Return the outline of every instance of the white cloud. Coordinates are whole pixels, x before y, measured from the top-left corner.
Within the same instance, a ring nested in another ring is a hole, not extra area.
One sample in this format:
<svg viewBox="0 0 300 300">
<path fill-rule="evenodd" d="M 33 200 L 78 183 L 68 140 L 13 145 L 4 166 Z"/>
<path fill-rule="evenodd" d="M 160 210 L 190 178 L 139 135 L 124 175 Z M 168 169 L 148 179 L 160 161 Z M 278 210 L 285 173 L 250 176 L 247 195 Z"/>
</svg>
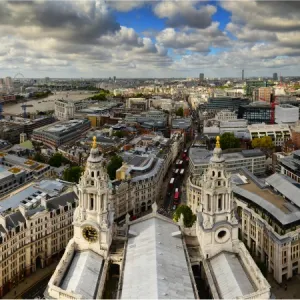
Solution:
<svg viewBox="0 0 300 300">
<path fill-rule="evenodd" d="M 176 28 L 180 27 L 201 28 L 205 28 L 211 25 L 212 19 L 211 20 L 212 15 L 216 13 L 217 10 L 215 6 L 211 5 L 206 5 L 198 7 L 195 5 L 202 1 L 163 1 L 154 6 L 154 13 L 160 18 L 166 18 L 167 26 Z"/>
</svg>

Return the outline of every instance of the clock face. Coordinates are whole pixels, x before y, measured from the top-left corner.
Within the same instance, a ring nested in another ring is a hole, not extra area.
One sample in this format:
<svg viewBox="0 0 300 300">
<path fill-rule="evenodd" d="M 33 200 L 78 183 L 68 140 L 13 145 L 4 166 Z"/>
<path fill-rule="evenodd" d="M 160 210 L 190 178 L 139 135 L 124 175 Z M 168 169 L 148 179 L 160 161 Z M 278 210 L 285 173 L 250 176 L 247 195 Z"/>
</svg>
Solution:
<svg viewBox="0 0 300 300">
<path fill-rule="evenodd" d="M 87 241 L 92 242 L 96 242 L 98 238 L 98 233 L 96 229 L 93 227 L 91 226 L 87 226 L 83 228 L 82 233 L 83 236 Z"/>
</svg>

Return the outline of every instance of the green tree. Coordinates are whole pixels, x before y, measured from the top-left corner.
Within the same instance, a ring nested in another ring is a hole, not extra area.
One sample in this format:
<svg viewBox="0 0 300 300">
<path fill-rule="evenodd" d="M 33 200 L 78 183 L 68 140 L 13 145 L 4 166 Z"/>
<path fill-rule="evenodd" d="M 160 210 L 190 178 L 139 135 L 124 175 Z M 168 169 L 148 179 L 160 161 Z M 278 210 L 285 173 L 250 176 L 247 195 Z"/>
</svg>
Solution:
<svg viewBox="0 0 300 300">
<path fill-rule="evenodd" d="M 183 117 L 184 116 L 184 112 L 182 107 L 181 107 L 177 109 L 175 113 L 177 117 L 178 116 Z"/>
<path fill-rule="evenodd" d="M 122 157 L 118 156 L 119 155 L 114 155 L 111 159 L 107 166 L 107 171 L 109 176 L 111 180 L 114 180 L 116 177 L 116 172 L 122 165 L 123 160 Z"/>
<path fill-rule="evenodd" d="M 258 138 L 254 138 L 252 141 L 252 147 L 255 148 L 262 148 L 272 150 L 274 147 L 274 145 L 271 137 L 269 136 L 264 136 L 266 137 Z"/>
<path fill-rule="evenodd" d="M 34 155 L 33 160 L 34 160 L 38 162 L 44 163 L 46 162 L 46 158 L 39 152 L 38 152 Z"/>
<path fill-rule="evenodd" d="M 173 220 L 177 223 L 180 218 L 181 214 L 183 214 L 184 219 L 184 223 L 185 227 L 192 227 L 194 223 L 196 220 L 196 215 L 193 214 L 191 209 L 189 206 L 185 205 L 181 205 L 179 206 L 178 206 L 173 215 Z"/>
<path fill-rule="evenodd" d="M 262 150 L 267 156 L 270 156 L 274 149 L 274 145 L 271 137 L 269 136 L 264 136 L 266 137 L 259 138 L 255 138 L 253 139 L 251 144 L 253 148 L 258 148 Z"/>
<path fill-rule="evenodd" d="M 69 168 L 68 168 L 64 171 L 63 178 L 66 181 L 78 183 L 80 178 L 83 171 L 84 170 L 80 167 L 78 166 L 74 166 Z"/>
<path fill-rule="evenodd" d="M 58 153 L 56 153 L 49 159 L 48 164 L 51 166 L 55 167 L 59 167 L 63 164 L 69 163 L 69 162 L 62 154 L 57 152 Z"/>
<path fill-rule="evenodd" d="M 233 135 L 235 134 L 228 132 L 226 132 L 220 136 L 220 145 L 223 151 L 224 150 L 234 148 L 239 148 L 240 146 L 240 140 Z"/>
<path fill-rule="evenodd" d="M 122 138 L 128 135 L 123 131 L 117 131 L 113 133 L 113 136 L 117 136 L 118 138 Z"/>
</svg>

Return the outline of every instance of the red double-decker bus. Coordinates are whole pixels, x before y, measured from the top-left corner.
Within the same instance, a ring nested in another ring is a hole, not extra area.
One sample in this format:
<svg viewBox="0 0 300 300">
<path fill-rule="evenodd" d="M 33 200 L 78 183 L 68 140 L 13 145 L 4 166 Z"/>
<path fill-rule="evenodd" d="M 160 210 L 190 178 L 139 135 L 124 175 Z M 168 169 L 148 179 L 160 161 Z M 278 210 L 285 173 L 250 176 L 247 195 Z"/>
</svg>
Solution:
<svg viewBox="0 0 300 300">
<path fill-rule="evenodd" d="M 179 202 L 180 193 L 178 188 L 176 188 L 174 194 L 174 203 L 176 206 Z"/>
<path fill-rule="evenodd" d="M 175 179 L 173 178 L 172 177 L 169 184 L 169 188 L 172 189 L 173 188 Z"/>
</svg>

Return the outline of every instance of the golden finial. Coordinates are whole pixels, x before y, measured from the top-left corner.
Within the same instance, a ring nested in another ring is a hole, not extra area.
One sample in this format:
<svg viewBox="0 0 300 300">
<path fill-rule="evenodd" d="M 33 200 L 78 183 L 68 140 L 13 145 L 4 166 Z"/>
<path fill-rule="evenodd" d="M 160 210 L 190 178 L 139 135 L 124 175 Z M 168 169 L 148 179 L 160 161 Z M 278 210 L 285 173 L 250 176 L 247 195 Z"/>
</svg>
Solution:
<svg viewBox="0 0 300 300">
<path fill-rule="evenodd" d="M 95 135 L 93 138 L 92 148 L 95 149 L 97 148 L 97 144 L 96 137 Z"/>
<path fill-rule="evenodd" d="M 220 145 L 220 138 L 218 135 L 216 138 L 216 143 L 215 147 L 217 148 L 221 148 Z"/>
</svg>

